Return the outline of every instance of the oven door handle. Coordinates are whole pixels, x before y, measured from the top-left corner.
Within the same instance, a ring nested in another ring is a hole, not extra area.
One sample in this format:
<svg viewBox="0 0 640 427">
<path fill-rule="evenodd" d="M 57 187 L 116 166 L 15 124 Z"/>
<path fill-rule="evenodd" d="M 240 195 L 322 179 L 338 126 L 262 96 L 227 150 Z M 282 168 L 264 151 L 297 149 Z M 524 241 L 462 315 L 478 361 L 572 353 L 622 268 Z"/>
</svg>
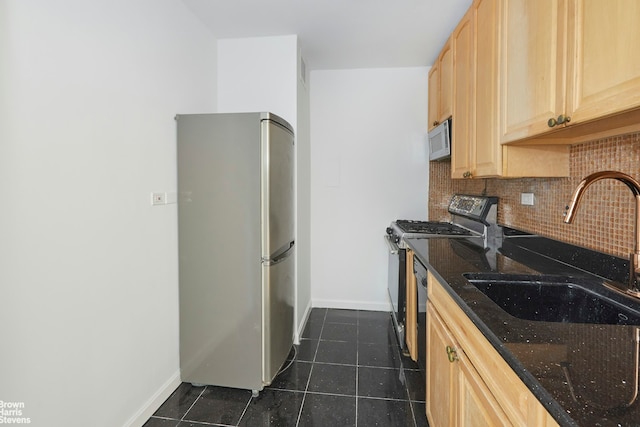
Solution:
<svg viewBox="0 0 640 427">
<path fill-rule="evenodd" d="M 398 254 L 399 248 L 397 244 L 391 241 L 390 237 L 389 235 L 385 235 L 385 240 L 388 246 L 390 254 L 394 254 L 392 255 Z"/>
</svg>

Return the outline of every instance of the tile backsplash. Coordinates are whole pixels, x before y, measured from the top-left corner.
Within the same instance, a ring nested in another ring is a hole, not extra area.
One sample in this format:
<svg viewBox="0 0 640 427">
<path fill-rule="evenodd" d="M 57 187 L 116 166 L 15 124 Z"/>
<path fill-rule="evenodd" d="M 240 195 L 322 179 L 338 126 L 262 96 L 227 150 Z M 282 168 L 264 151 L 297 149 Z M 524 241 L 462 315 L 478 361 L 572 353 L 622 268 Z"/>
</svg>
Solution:
<svg viewBox="0 0 640 427">
<path fill-rule="evenodd" d="M 448 220 L 447 203 L 453 193 L 481 194 L 486 189 L 486 194 L 499 196 L 498 217 L 499 223 L 555 239 L 625 258 L 633 251 L 634 235 L 635 204 L 632 194 L 623 183 L 613 180 L 602 180 L 591 185 L 585 192 L 572 224 L 563 224 L 563 212 L 580 180 L 591 173 L 606 170 L 621 171 L 640 181 L 640 133 L 632 133 L 572 146 L 570 154 L 570 178 L 477 179 L 467 180 L 461 179 L 451 180 L 450 162 L 430 162 L 429 196 L 428 207 L 430 220 Z M 534 206 L 520 205 L 520 194 L 524 192 L 534 194 Z"/>
</svg>

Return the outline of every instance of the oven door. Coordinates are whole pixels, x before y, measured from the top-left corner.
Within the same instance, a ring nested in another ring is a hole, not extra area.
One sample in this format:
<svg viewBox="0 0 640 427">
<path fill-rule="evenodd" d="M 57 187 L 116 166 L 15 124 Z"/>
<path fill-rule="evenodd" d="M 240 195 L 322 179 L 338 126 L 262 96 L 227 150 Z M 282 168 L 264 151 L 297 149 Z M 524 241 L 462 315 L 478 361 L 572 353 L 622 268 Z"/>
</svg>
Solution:
<svg viewBox="0 0 640 427">
<path fill-rule="evenodd" d="M 405 349 L 405 316 L 406 292 L 405 288 L 406 284 L 406 250 L 398 247 L 398 245 L 392 241 L 389 235 L 385 235 L 385 240 L 388 246 L 389 252 L 388 277 L 388 291 L 392 307 L 392 316 L 396 333 L 401 349 Z"/>
</svg>

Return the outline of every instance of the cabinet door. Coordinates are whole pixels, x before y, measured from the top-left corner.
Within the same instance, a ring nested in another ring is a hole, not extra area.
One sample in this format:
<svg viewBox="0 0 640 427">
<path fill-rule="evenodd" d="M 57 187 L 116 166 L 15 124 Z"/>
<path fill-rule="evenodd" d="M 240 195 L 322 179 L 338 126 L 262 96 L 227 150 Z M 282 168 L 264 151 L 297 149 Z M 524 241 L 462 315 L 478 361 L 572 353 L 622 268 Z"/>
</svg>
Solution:
<svg viewBox="0 0 640 427">
<path fill-rule="evenodd" d="M 474 167 L 475 151 L 473 121 L 473 115 L 475 110 L 474 83 L 474 40 L 472 15 L 473 10 L 469 9 L 452 34 L 453 56 L 453 81 L 454 93 L 452 127 L 451 162 L 451 168 L 452 178 L 462 178 L 475 173 Z"/>
<path fill-rule="evenodd" d="M 566 0 L 500 0 L 503 13 L 501 43 L 501 142 L 503 143 L 538 134 L 549 130 L 547 122 L 550 118 L 555 118 L 564 111 L 566 63 Z"/>
<path fill-rule="evenodd" d="M 412 360 L 417 361 L 418 352 L 417 337 L 417 295 L 416 278 L 413 270 L 414 256 L 414 252 L 407 248 L 406 255 L 406 327 L 405 325 L 406 331 L 405 339 L 408 351 Z"/>
<path fill-rule="evenodd" d="M 575 17 L 574 42 L 569 45 L 576 52 L 570 57 L 575 58 L 569 77 L 568 99 L 569 103 L 568 113 L 571 117 L 571 124 L 585 121 L 640 106 L 640 56 L 638 52 L 640 44 L 640 27 L 637 22 L 640 15 L 640 2 L 636 0 L 596 1 L 576 0 L 571 4 L 575 9 L 571 15 Z"/>
<path fill-rule="evenodd" d="M 427 301 L 427 353 L 426 370 L 427 374 L 426 383 L 426 412 L 429 424 L 433 426 L 453 426 L 455 422 L 455 405 L 457 393 L 456 364 L 450 362 L 447 352 L 447 346 L 455 348 L 455 343 L 444 324 L 440 319 L 431 303 Z"/>
<path fill-rule="evenodd" d="M 427 351 L 427 386 L 426 391 L 428 398 L 426 404 L 427 417 L 430 424 L 436 426 L 463 426 L 467 427 L 496 426 L 506 426 L 511 425 L 508 419 L 488 388 L 466 357 L 464 352 L 457 343 L 433 306 L 428 301 L 427 308 L 427 341 L 429 345 Z"/>
<path fill-rule="evenodd" d="M 451 38 L 446 43 L 441 52 L 439 58 L 439 83 L 440 87 L 439 102 L 439 116 L 438 121 L 441 122 L 452 116 L 453 98 L 453 56 Z"/>
<path fill-rule="evenodd" d="M 498 103 L 499 61 L 498 57 L 499 35 L 499 0 L 478 0 L 473 4 L 476 53 L 475 93 L 475 155 L 475 175 L 479 177 L 484 176 L 499 176 L 503 173 L 502 166 L 502 148 L 499 141 L 498 128 Z"/>
<path fill-rule="evenodd" d="M 449 39 L 444 46 L 429 73 L 429 78 L 428 82 L 429 86 L 429 109 L 428 113 L 429 129 L 430 129 L 452 116 L 453 94 L 453 80 L 452 75 L 453 61 L 453 57 L 451 45 L 451 39 Z"/>
<path fill-rule="evenodd" d="M 466 427 L 507 426 L 512 425 L 487 386 L 463 353 L 458 350 L 458 367 L 459 371 L 458 384 L 458 425 Z"/>
<path fill-rule="evenodd" d="M 445 416 L 445 409 L 437 410 L 437 405 L 455 405 L 460 401 L 462 408 L 457 408 L 457 425 L 474 422 L 468 418 L 480 413 L 485 418 L 500 420 L 504 419 L 501 410 L 510 422 L 490 422 L 481 425 L 507 425 L 512 424 L 518 426 L 558 426 L 543 406 L 452 298 L 432 273 L 428 272 L 428 298 L 427 393 L 427 414 L 432 414 L 445 424 L 431 424 L 448 426 L 447 422 L 454 420 L 454 415 Z M 447 392 L 444 396 L 436 394 L 440 388 L 432 386 L 446 383 L 440 376 L 429 371 L 429 369 L 452 370 L 450 375 L 455 375 L 455 396 L 451 397 Z M 428 358 L 439 357 L 447 359 L 446 354 L 441 354 L 441 347 L 456 345 L 459 362 L 447 368 L 442 360 L 438 365 Z M 446 337 L 436 344 L 431 344 L 439 336 Z M 471 409 L 465 413 L 464 405 L 470 405 Z M 439 328 L 443 328 L 445 332 L 439 332 Z M 465 378 L 460 379 L 459 374 Z M 458 348 L 463 346 L 463 351 Z M 465 385 L 461 386 L 461 380 Z"/>
<path fill-rule="evenodd" d="M 439 124 L 439 113 L 440 91 L 440 76 L 438 59 L 437 58 L 428 74 L 428 126 L 429 130 Z"/>
</svg>

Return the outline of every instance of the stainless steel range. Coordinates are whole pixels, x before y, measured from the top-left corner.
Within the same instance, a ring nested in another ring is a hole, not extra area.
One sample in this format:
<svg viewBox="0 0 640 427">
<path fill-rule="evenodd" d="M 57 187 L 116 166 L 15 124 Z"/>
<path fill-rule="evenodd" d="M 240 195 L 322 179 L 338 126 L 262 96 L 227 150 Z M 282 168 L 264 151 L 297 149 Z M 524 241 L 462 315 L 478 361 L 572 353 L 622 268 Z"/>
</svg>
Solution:
<svg viewBox="0 0 640 427">
<path fill-rule="evenodd" d="M 458 238 L 466 239 L 474 244 L 487 248 L 492 246 L 495 239 L 500 238 L 502 233 L 497 223 L 497 197 L 479 196 L 456 194 L 450 199 L 448 211 L 451 215 L 451 222 L 442 222 L 403 220 L 394 220 L 387 229 L 385 238 L 389 248 L 389 270 L 388 289 L 392 307 L 393 320 L 400 347 L 406 351 L 405 337 L 406 293 L 406 246 L 405 239 L 412 238 L 431 238 L 435 237 Z"/>
</svg>

